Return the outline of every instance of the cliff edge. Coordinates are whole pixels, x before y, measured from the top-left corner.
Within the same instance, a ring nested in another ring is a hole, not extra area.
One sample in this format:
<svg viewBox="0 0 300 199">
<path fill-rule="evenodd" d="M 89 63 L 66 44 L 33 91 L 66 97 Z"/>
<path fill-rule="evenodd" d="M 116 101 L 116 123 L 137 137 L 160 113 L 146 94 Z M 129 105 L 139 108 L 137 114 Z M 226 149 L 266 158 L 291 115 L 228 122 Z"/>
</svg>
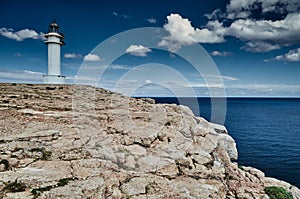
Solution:
<svg viewBox="0 0 300 199">
<path fill-rule="evenodd" d="M 260 170 L 250 167 L 241 167 L 234 163 L 238 156 L 235 141 L 229 136 L 225 127 L 211 123 L 200 117 L 196 117 L 188 107 L 171 104 L 156 104 L 150 99 L 134 99 L 102 89 L 87 86 L 69 85 L 0 84 L 0 198 L 109 198 L 113 199 L 128 198 L 138 199 L 149 198 L 178 198 L 221 199 L 248 198 L 265 199 L 269 198 L 264 188 L 273 186 L 282 187 L 296 199 L 300 199 L 300 190 L 296 187 L 282 181 L 267 177 Z"/>
</svg>

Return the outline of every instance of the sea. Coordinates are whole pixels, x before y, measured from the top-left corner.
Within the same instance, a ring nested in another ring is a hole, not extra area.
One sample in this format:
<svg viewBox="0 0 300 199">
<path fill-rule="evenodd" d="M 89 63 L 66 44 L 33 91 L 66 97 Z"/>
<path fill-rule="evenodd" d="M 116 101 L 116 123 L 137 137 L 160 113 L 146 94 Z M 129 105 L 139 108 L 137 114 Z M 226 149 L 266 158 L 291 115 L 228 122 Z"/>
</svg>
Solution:
<svg viewBox="0 0 300 199">
<path fill-rule="evenodd" d="M 224 121 L 212 118 L 211 117 L 214 113 L 211 111 L 213 106 L 214 110 L 223 110 L 225 107 L 215 107 L 219 104 L 213 103 L 211 98 L 170 98 L 154 97 L 156 103 L 174 103 L 189 106 L 195 115 L 203 117 L 209 121 L 216 123 L 220 123 L 225 125 L 229 133 L 236 141 L 239 156 L 237 161 L 239 165 L 246 166 L 251 166 L 261 170 L 269 177 L 273 177 L 290 183 L 300 188 L 300 98 L 227 98 L 225 102 L 222 106 L 226 105 L 225 117 Z M 224 99 L 215 99 L 220 100 L 224 101 Z M 222 117 L 223 113 L 219 112 Z"/>
</svg>

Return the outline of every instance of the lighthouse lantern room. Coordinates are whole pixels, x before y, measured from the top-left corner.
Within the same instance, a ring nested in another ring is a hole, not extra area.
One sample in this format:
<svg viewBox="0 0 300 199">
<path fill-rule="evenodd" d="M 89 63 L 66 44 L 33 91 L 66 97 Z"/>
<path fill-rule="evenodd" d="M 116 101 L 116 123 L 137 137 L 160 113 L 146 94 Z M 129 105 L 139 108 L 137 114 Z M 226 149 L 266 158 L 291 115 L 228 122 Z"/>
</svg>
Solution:
<svg viewBox="0 0 300 199">
<path fill-rule="evenodd" d="M 60 54 L 61 54 L 60 50 L 61 46 L 65 45 L 64 40 L 64 36 L 63 34 L 59 32 L 59 25 L 54 21 L 49 25 L 49 29 L 47 34 L 45 34 L 45 39 L 46 37 L 45 43 L 48 47 L 48 74 L 44 76 L 44 83 L 51 84 L 64 84 L 65 82 L 65 76 L 61 76 L 60 65 Z"/>
</svg>

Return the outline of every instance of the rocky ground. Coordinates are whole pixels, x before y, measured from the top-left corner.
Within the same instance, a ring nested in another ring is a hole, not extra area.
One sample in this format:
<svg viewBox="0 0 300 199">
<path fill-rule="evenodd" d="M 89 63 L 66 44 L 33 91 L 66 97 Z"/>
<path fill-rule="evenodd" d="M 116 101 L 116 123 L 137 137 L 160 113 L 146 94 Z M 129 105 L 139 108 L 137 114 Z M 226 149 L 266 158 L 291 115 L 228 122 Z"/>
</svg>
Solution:
<svg viewBox="0 0 300 199">
<path fill-rule="evenodd" d="M 239 166 L 234 162 L 238 156 L 234 140 L 229 136 L 225 127 L 210 123 L 199 117 L 195 117 L 189 108 L 172 104 L 156 104 L 150 99 L 133 99 L 108 91 L 85 86 L 55 85 L 0 84 L 0 198 L 110 198 L 114 199 L 125 198 L 170 198 L 177 199 L 187 198 L 214 199 L 229 198 L 270 198 L 265 194 L 264 187 L 279 186 L 292 193 L 294 198 L 300 198 L 300 193 L 299 189 L 285 182 L 267 177 L 260 171 L 252 167 Z"/>
</svg>

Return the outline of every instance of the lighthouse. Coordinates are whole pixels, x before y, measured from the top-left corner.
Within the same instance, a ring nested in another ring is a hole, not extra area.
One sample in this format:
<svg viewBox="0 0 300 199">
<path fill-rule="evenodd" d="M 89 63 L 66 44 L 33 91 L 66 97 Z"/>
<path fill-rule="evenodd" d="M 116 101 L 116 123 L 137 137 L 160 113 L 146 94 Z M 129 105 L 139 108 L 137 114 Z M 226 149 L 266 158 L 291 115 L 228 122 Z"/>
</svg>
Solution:
<svg viewBox="0 0 300 199">
<path fill-rule="evenodd" d="M 46 39 L 45 43 L 48 47 L 48 74 L 44 76 L 44 83 L 51 84 L 64 84 L 65 82 L 65 76 L 61 76 L 60 65 L 60 54 L 61 54 L 60 50 L 61 46 L 65 45 L 64 40 L 64 36 L 63 34 L 59 32 L 59 26 L 54 20 L 49 26 L 49 28 L 48 33 L 44 35 Z"/>
</svg>

